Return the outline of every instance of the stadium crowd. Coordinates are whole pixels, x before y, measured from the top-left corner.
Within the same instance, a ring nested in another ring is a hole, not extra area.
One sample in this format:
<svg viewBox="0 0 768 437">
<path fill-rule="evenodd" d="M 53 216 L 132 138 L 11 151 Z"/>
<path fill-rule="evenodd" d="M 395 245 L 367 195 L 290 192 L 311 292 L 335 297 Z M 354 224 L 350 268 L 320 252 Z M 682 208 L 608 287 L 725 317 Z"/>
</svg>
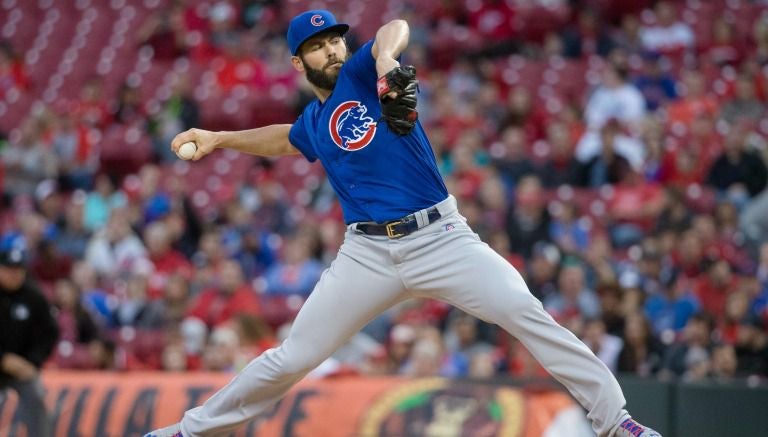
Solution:
<svg viewBox="0 0 768 437">
<path fill-rule="evenodd" d="M 444 0 L 400 3 L 395 13 L 411 22 L 411 43 L 403 61 L 416 65 L 420 80 L 419 112 L 450 190 L 459 200 L 460 210 L 481 237 L 519 269 L 548 312 L 586 342 L 614 372 L 687 380 L 768 377 L 768 236 L 768 1 L 503 1 Z M 295 117 L 311 95 L 291 69 L 283 35 L 288 17 L 279 1 L 170 1 L 139 28 L 135 51 L 151 50 L 153 64 L 171 67 L 181 60 L 208 70 L 212 92 L 274 93 L 278 84 L 283 107 L 262 106 L 252 118 L 206 113 L 206 96 L 181 73 L 162 100 L 148 104 L 128 79 L 115 95 L 105 95 L 104 78 L 96 75 L 83 83 L 78 98 L 41 104 L 7 133 L 0 148 L 2 204 L 0 250 L 24 249 L 29 274 L 55 306 L 61 336 L 47 367 L 77 369 L 236 370 L 283 337 L 293 317 L 341 243 L 345 228 L 322 172 L 290 157 L 281 162 L 219 152 L 195 164 L 181 163 L 167 148 L 171 137 L 185 128 L 250 128 L 271 112 Z M 439 302 L 415 300 L 390 308 L 316 370 L 317 375 L 345 373 L 464 377 L 543 376 L 543 370 L 519 343 L 497 328 Z M 0 51 L 0 96 L 41 93 L 43 87 L 28 77 L 24 58 L 7 42 Z M 194 166 L 219 176 L 212 199 L 195 190 Z M 143 155 L 132 150 L 131 133 L 149 139 Z M 347 43 L 356 48 L 362 41 L 354 26 Z M 110 135 L 117 128 L 128 137 Z"/>
</svg>

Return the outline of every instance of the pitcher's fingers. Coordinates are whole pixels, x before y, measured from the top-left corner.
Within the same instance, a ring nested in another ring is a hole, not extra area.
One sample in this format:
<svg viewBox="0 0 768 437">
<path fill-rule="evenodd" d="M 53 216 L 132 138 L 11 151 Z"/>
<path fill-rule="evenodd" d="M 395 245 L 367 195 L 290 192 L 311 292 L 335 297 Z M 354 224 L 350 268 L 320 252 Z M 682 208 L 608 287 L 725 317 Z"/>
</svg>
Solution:
<svg viewBox="0 0 768 437">
<path fill-rule="evenodd" d="M 177 153 L 180 146 L 187 142 L 196 142 L 197 138 L 197 133 L 196 135 L 195 129 L 190 129 L 180 133 L 176 135 L 172 141 L 170 146 L 173 152 Z"/>
<path fill-rule="evenodd" d="M 203 149 L 202 147 L 198 147 L 192 159 L 193 161 L 197 161 L 207 155 L 207 152 L 203 151 Z"/>
</svg>

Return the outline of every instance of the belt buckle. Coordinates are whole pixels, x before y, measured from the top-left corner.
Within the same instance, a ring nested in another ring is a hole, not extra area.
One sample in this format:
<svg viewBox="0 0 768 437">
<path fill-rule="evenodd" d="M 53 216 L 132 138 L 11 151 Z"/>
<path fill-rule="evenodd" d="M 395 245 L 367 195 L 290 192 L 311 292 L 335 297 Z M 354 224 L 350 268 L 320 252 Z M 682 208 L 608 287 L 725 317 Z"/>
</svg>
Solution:
<svg viewBox="0 0 768 437">
<path fill-rule="evenodd" d="M 403 223 L 402 222 L 401 220 L 397 220 L 386 224 L 385 226 L 387 234 L 387 237 L 391 239 L 399 238 L 407 234 L 404 233 L 397 233 L 392 227 Z"/>
</svg>

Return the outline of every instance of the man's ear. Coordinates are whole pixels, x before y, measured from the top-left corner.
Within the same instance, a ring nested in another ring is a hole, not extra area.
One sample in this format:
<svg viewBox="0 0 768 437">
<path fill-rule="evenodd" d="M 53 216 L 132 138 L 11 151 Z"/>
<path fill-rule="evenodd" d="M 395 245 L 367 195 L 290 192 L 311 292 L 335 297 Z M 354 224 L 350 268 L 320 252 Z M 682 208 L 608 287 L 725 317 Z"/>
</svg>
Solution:
<svg viewBox="0 0 768 437">
<path fill-rule="evenodd" d="M 291 58 L 291 62 L 295 70 L 299 72 L 304 72 L 305 70 L 304 65 L 300 57 L 296 56 L 292 56 Z"/>
</svg>

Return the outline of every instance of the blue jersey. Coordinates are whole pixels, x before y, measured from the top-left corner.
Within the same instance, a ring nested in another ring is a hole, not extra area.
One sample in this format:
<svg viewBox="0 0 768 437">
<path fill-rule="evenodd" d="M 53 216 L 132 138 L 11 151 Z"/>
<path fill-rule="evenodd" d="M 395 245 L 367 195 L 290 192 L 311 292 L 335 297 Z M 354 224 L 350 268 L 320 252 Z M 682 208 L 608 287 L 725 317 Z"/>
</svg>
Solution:
<svg viewBox="0 0 768 437">
<path fill-rule="evenodd" d="M 371 52 L 373 41 L 369 41 L 345 62 L 341 69 L 333 92 L 325 102 L 313 101 L 304 110 L 290 130 L 289 141 L 310 161 L 320 160 L 340 201 L 346 223 L 370 221 L 381 222 L 397 219 L 440 202 L 449 195 L 437 167 L 434 153 L 422 127 L 419 122 L 411 133 L 402 136 L 392 132 L 381 118 L 381 110 L 376 90 L 377 74 L 374 59 Z"/>
</svg>

